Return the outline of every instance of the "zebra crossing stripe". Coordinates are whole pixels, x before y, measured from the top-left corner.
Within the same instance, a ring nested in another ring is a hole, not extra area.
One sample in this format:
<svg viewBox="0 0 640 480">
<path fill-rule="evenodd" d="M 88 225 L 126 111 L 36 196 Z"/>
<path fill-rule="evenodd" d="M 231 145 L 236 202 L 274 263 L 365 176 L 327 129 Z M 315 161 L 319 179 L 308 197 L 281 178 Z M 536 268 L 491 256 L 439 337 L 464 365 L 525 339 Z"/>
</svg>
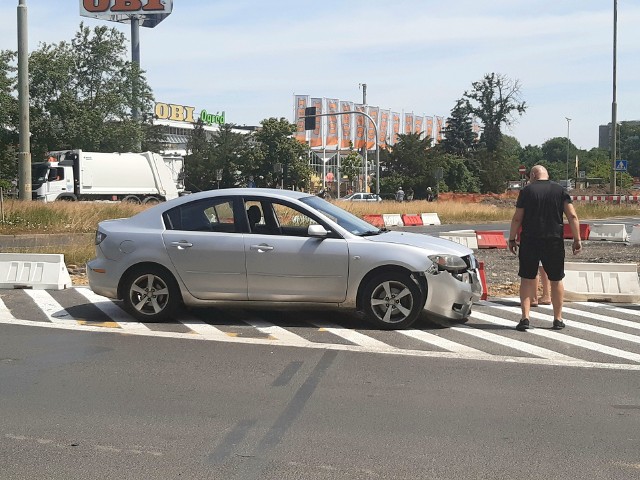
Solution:
<svg viewBox="0 0 640 480">
<path fill-rule="evenodd" d="M 624 340 L 633 343 L 640 344 L 640 337 L 638 336 L 601 327 L 575 321 L 571 321 L 571 327 L 573 328 L 599 334 L 620 340 Z M 538 319 L 553 322 L 553 315 L 544 314 L 530 310 L 530 319 Z M 522 311 L 517 307 L 509 307 L 503 306 L 501 309 L 511 312 L 515 312 L 519 313 Z M 579 311 L 581 316 L 587 316 L 591 318 L 586 312 Z"/>
<path fill-rule="evenodd" d="M 533 334 L 557 341 L 569 344 L 590 350 L 620 358 L 622 358 L 636 362 L 640 362 L 640 355 L 634 353 L 588 341 L 572 337 L 568 335 L 559 332 L 536 329 L 535 328 L 527 331 L 528 334 Z M 520 313 L 520 309 L 516 307 L 506 307 L 502 305 L 491 302 L 486 302 L 485 305 L 495 307 L 503 310 Z M 578 322 L 572 322 L 569 328 L 577 328 L 578 325 L 582 325 Z M 549 316 L 539 314 L 535 314 L 535 318 L 545 317 L 547 320 Z M 510 322 L 515 328 L 516 322 Z"/>
<path fill-rule="evenodd" d="M 342 338 L 356 345 L 364 347 L 373 348 L 381 350 L 389 350 L 395 348 L 385 343 L 360 333 L 354 330 L 344 328 L 338 325 L 328 322 L 316 321 L 311 323 L 319 328 Z"/>
<path fill-rule="evenodd" d="M 420 330 L 399 330 L 398 333 L 435 346 L 451 352 L 460 353 L 472 353 L 478 355 L 490 355 L 477 349 L 445 339 L 439 336 Z"/>
<path fill-rule="evenodd" d="M 62 324 L 76 323 L 74 318 L 45 290 L 24 289 L 24 293 L 31 298 L 52 323 L 64 323 Z"/>
<path fill-rule="evenodd" d="M 571 302 L 578 305 L 579 305 L 597 308 L 605 311 L 626 314 L 633 316 L 640 316 L 640 310 L 636 310 L 625 308 L 617 307 L 610 304 L 597 303 L 593 302 Z M 619 322 L 625 322 L 620 324 L 626 326 L 628 322 L 634 326 L 630 328 L 640 328 L 640 325 L 634 322 L 623 321 L 623 320 L 612 319 L 612 321 Z M 595 314 L 589 313 L 589 317 Z"/>
<path fill-rule="evenodd" d="M 87 287 L 76 287 L 76 291 L 85 297 L 89 301 L 120 326 L 123 330 L 135 332 L 147 332 L 151 330 L 148 327 L 142 323 L 133 320 L 132 317 L 125 312 L 110 299 L 96 294 Z"/>
<path fill-rule="evenodd" d="M 450 328 L 495 343 L 542 358 L 556 360 L 571 360 L 572 357 L 551 350 L 526 343 L 518 340 L 512 339 L 481 330 L 468 325 L 463 325 Z M 472 312 L 472 318 L 508 327 L 513 327 L 513 322 L 479 312 Z"/>
<path fill-rule="evenodd" d="M 10 322 L 15 319 L 15 318 L 11 312 L 1 299 L 0 300 L 0 319 L 5 322 Z"/>
<path fill-rule="evenodd" d="M 640 330 L 640 323 L 621 319 L 613 318 L 609 316 L 602 315 L 592 312 L 588 312 L 568 307 L 566 303 L 563 306 L 563 313 L 579 316 L 633 329 Z M 640 311 L 615 307 L 599 303 L 591 302 L 571 302 L 571 304 L 581 305 L 595 308 L 606 309 L 607 311 L 632 315 L 640 316 Z M 548 311 L 552 311 L 553 307 L 545 305 L 539 305 L 539 308 Z M 503 298 L 504 301 L 519 301 L 519 299 L 513 299 Z"/>
<path fill-rule="evenodd" d="M 216 327 L 194 317 L 190 316 L 188 317 L 179 319 L 180 323 L 186 326 L 194 332 L 205 337 L 205 338 L 213 340 L 222 340 L 226 341 L 229 340 L 229 336 L 224 332 Z"/>
<path fill-rule="evenodd" d="M 290 345 L 296 345 L 303 346 L 312 342 L 283 328 L 263 320 L 255 318 L 251 318 L 243 321 L 260 331 L 269 335 L 271 339 L 289 344 Z"/>
</svg>

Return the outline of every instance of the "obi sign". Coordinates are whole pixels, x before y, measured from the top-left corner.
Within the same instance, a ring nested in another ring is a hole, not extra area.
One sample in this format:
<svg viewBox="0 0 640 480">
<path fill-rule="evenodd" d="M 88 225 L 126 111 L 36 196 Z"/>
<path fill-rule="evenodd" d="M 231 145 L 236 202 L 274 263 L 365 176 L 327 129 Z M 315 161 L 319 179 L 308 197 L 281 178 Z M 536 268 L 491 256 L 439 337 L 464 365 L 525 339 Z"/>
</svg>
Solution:
<svg viewBox="0 0 640 480">
<path fill-rule="evenodd" d="M 141 21 L 143 26 L 154 26 L 168 16 L 172 11 L 173 0 L 80 0 L 80 15 L 87 17 L 119 22 L 128 22 L 133 15 L 137 16 Z"/>
<path fill-rule="evenodd" d="M 154 112 L 157 119 L 168 120 L 192 123 L 196 123 L 197 121 L 194 116 L 195 107 L 156 102 Z M 225 112 L 212 114 L 203 109 L 199 114 L 198 120 L 201 120 L 203 123 L 208 125 L 217 124 L 221 125 L 225 123 Z"/>
</svg>

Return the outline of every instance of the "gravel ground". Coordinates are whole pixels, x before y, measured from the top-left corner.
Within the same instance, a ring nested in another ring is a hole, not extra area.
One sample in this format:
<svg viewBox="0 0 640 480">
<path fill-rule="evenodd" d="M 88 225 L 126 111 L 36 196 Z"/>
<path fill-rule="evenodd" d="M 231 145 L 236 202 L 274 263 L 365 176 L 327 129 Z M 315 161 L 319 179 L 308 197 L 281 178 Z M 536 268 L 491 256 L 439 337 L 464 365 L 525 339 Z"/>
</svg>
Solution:
<svg viewBox="0 0 640 480">
<path fill-rule="evenodd" d="M 479 261 L 483 261 L 485 265 L 485 272 L 489 296 L 511 296 L 518 295 L 519 279 L 517 275 L 518 267 L 518 258 L 505 249 L 479 249 L 474 252 Z M 583 247 L 582 252 L 574 256 L 571 251 L 571 240 L 565 240 L 566 262 L 613 263 L 636 263 L 640 268 L 640 245 L 627 245 L 621 242 L 595 241 L 583 241 Z M 87 285 L 86 273 L 84 266 L 67 265 L 72 281 L 74 285 Z"/>
<path fill-rule="evenodd" d="M 518 267 L 518 258 L 505 249 L 479 249 L 474 252 L 478 260 L 485 262 L 485 272 L 489 296 L 506 296 L 517 295 L 519 286 Z M 572 240 L 565 240 L 566 262 L 611 263 L 636 263 L 640 268 L 640 245 L 628 245 L 621 242 L 599 241 L 582 241 L 583 248 L 581 252 L 574 256 L 571 251 Z"/>
</svg>

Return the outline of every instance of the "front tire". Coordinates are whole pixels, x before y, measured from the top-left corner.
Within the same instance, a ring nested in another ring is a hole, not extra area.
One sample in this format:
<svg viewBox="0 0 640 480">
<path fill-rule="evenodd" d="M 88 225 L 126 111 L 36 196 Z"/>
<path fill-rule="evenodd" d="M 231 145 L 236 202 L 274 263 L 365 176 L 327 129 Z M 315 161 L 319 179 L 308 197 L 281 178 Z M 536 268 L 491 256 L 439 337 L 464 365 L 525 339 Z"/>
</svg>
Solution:
<svg viewBox="0 0 640 480">
<path fill-rule="evenodd" d="M 139 268 L 131 272 L 127 277 L 123 286 L 123 297 L 125 309 L 139 321 L 153 323 L 166 321 L 176 310 L 182 301 L 177 283 L 169 272 L 153 266 Z"/>
<path fill-rule="evenodd" d="M 365 314 L 369 321 L 384 329 L 401 329 L 410 327 L 417 319 L 423 308 L 426 296 L 416 282 L 407 274 L 396 272 L 390 272 L 378 275 L 371 279 L 363 291 L 363 307 Z"/>
</svg>

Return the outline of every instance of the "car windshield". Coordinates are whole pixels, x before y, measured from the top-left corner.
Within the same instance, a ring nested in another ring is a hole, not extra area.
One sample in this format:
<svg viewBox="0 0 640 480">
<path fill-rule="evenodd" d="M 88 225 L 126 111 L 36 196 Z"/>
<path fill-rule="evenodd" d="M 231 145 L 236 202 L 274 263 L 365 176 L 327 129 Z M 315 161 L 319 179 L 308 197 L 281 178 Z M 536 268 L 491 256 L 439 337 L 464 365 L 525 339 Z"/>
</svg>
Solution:
<svg viewBox="0 0 640 480">
<path fill-rule="evenodd" d="M 372 235 L 376 235 L 385 231 L 374 226 L 354 215 L 317 196 L 310 196 L 299 199 L 300 201 L 320 212 L 332 219 L 339 225 L 353 234 L 361 236 Z"/>
</svg>

